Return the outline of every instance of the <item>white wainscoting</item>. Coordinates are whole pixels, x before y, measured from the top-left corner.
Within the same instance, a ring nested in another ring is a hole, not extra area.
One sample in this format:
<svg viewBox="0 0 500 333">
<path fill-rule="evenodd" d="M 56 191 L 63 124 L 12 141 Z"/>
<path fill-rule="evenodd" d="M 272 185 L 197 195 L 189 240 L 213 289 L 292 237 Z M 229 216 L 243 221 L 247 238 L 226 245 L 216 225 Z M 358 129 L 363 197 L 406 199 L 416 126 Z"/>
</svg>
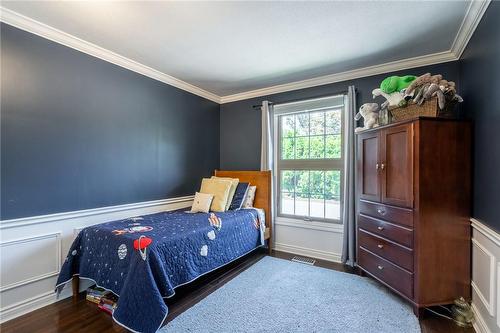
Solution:
<svg viewBox="0 0 500 333">
<path fill-rule="evenodd" d="M 54 292 L 54 287 L 64 258 L 70 247 L 72 242 L 80 230 L 91 225 L 124 218 L 164 211 L 188 207 L 192 204 L 193 196 L 174 198 L 77 211 L 0 221 L 0 322 L 6 321 L 52 303 L 56 300 Z M 69 285 L 59 297 L 64 298 L 71 295 L 71 288 Z M 89 286 L 81 281 L 81 291 Z"/>
<path fill-rule="evenodd" d="M 340 263 L 343 240 L 343 225 L 320 222 L 309 222 L 278 217 L 275 222 L 274 230 L 275 240 L 274 249 L 276 250 L 316 258 Z"/>
<path fill-rule="evenodd" d="M 476 219 L 471 219 L 473 231 L 472 242 L 472 306 L 476 319 L 474 326 L 477 333 L 487 333 L 500 332 L 500 234 L 485 225 Z"/>
</svg>

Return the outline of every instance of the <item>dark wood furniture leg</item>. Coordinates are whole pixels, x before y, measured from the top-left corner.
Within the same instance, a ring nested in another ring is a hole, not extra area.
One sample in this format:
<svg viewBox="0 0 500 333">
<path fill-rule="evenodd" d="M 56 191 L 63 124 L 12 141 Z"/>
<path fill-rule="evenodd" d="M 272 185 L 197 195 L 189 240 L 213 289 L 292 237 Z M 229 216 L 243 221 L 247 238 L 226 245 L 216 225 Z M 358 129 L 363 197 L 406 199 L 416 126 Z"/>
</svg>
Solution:
<svg viewBox="0 0 500 333">
<path fill-rule="evenodd" d="M 79 276 L 73 276 L 72 283 L 72 285 L 73 299 L 77 300 L 79 295 Z"/>
</svg>

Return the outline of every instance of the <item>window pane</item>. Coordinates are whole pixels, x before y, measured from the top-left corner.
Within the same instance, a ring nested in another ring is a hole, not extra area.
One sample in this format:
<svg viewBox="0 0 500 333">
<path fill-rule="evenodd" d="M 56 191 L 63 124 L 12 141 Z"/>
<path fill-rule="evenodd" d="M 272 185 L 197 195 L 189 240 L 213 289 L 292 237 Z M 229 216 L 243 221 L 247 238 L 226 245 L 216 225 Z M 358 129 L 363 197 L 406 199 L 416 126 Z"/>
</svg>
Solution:
<svg viewBox="0 0 500 333">
<path fill-rule="evenodd" d="M 295 192 L 298 193 L 308 194 L 309 192 L 309 171 L 300 170 L 295 172 L 295 179 L 296 183 Z"/>
<path fill-rule="evenodd" d="M 325 171 L 325 202 L 326 206 L 325 209 L 326 213 L 325 217 L 328 219 L 340 219 L 340 195 L 341 183 L 340 170 L 333 171 Z"/>
<path fill-rule="evenodd" d="M 339 135 L 326 135 L 325 140 L 325 157 L 328 158 L 341 158 L 341 136 Z"/>
<path fill-rule="evenodd" d="M 281 119 L 281 137 L 293 137 L 295 132 L 294 127 L 294 117 L 293 115 L 289 115 L 287 116 L 282 116 Z"/>
<path fill-rule="evenodd" d="M 340 220 L 340 201 L 337 197 L 336 199 L 326 200 L 325 201 L 325 218 L 330 219 Z"/>
<path fill-rule="evenodd" d="M 296 132 L 296 136 L 308 136 L 309 134 L 309 113 L 304 113 L 300 114 L 297 114 L 295 117 Z"/>
<path fill-rule="evenodd" d="M 310 188 L 311 198 L 323 198 L 324 182 L 324 171 L 310 171 Z"/>
<path fill-rule="evenodd" d="M 340 134 L 341 132 L 341 110 L 340 109 L 336 110 L 327 111 L 325 115 L 326 121 L 326 134 Z"/>
<path fill-rule="evenodd" d="M 309 195 L 306 193 L 296 193 L 295 202 L 295 215 L 304 216 L 309 216 Z"/>
<path fill-rule="evenodd" d="M 311 112 L 310 115 L 310 135 L 322 135 L 324 134 L 325 124 L 325 112 Z"/>
<path fill-rule="evenodd" d="M 313 159 L 320 159 L 324 158 L 325 147 L 324 142 L 325 137 L 323 136 L 314 136 L 310 137 L 310 158 Z"/>
<path fill-rule="evenodd" d="M 294 138 L 284 138 L 283 140 L 282 138 L 281 157 L 283 159 L 294 159 L 294 145 L 295 143 Z"/>
<path fill-rule="evenodd" d="M 283 192 L 281 194 L 281 213 L 285 214 L 289 214 L 293 215 L 294 213 L 294 197 L 293 193 Z"/>
<path fill-rule="evenodd" d="M 323 196 L 324 195 L 311 195 L 310 202 L 310 216 L 313 217 L 321 218 L 325 218 L 325 202 Z"/>
<path fill-rule="evenodd" d="M 296 148 L 295 155 L 295 159 L 308 159 L 309 157 L 309 137 L 297 137 L 295 140 L 295 150 Z"/>
<path fill-rule="evenodd" d="M 283 192 L 292 192 L 292 194 L 295 190 L 294 171 L 290 170 L 283 170 L 285 171 L 281 171 L 281 177 L 280 184 L 281 188 L 280 191 Z"/>
</svg>

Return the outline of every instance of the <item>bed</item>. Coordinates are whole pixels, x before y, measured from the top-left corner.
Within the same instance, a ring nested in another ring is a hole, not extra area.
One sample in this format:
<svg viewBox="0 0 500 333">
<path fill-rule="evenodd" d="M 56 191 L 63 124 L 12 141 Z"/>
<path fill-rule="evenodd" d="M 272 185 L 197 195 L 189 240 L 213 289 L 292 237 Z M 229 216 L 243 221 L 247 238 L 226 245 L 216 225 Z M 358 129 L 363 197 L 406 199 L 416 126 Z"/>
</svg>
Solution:
<svg viewBox="0 0 500 333">
<path fill-rule="evenodd" d="M 160 328 L 168 313 L 168 309 L 164 299 L 174 296 L 176 287 L 184 285 L 251 252 L 265 243 L 271 236 L 270 204 L 271 192 L 269 171 L 216 171 L 215 176 L 239 178 L 241 182 L 249 182 L 257 187 L 253 208 L 217 213 L 189 213 L 184 209 L 128 218 L 87 227 L 80 232 L 70 248 L 58 278 L 56 290 L 59 293 L 69 281 L 73 281 L 73 294 L 77 298 L 79 286 L 79 279 L 88 279 L 119 296 L 117 307 L 113 313 L 113 319 L 122 326 L 134 332 L 155 332 Z"/>
</svg>

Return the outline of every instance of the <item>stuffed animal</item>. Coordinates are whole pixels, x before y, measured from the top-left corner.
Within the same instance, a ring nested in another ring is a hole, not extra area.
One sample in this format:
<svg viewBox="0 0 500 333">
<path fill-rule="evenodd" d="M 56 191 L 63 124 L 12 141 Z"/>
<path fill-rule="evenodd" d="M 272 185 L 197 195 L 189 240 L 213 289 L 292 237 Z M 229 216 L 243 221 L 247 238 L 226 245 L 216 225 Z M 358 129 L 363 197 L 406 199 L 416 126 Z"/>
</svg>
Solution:
<svg viewBox="0 0 500 333">
<path fill-rule="evenodd" d="M 405 100 L 413 99 L 413 103 L 420 105 L 435 96 L 437 96 L 439 108 L 444 109 L 446 105 L 447 101 L 454 100 L 461 102 L 463 101 L 462 97 L 456 94 L 455 82 L 451 81 L 448 81 L 442 78 L 442 75 L 431 75 L 430 73 L 426 73 L 412 82 L 405 91 Z"/>
<path fill-rule="evenodd" d="M 354 130 L 357 132 L 364 130 L 373 128 L 379 126 L 378 121 L 378 117 L 379 117 L 378 113 L 379 107 L 377 103 L 365 103 L 359 108 L 359 112 L 355 116 L 355 120 L 360 120 L 362 116 L 364 120 L 364 127 L 359 127 Z"/>
<path fill-rule="evenodd" d="M 404 101 L 404 94 L 398 91 L 391 93 L 387 93 L 382 90 L 383 89 L 377 88 L 372 91 L 372 94 L 374 99 L 378 96 L 382 96 L 387 100 L 381 105 L 381 109 L 384 109 L 388 107 L 388 106 L 392 106 L 397 107 L 402 102 L 400 101 Z"/>
<path fill-rule="evenodd" d="M 404 98 L 407 100 L 413 99 L 414 96 L 416 96 L 416 93 L 418 87 L 423 87 L 428 84 L 430 84 L 429 85 L 433 83 L 438 84 L 442 81 L 442 75 L 438 74 L 439 75 L 432 75 L 429 73 L 424 74 L 418 77 L 413 81 L 411 83 L 406 89 Z"/>
<path fill-rule="evenodd" d="M 382 81 L 380 85 L 380 89 L 384 92 L 390 94 L 396 92 L 400 92 L 404 89 L 408 87 L 417 77 L 412 75 L 408 75 L 404 76 L 391 76 L 386 78 Z"/>
</svg>

